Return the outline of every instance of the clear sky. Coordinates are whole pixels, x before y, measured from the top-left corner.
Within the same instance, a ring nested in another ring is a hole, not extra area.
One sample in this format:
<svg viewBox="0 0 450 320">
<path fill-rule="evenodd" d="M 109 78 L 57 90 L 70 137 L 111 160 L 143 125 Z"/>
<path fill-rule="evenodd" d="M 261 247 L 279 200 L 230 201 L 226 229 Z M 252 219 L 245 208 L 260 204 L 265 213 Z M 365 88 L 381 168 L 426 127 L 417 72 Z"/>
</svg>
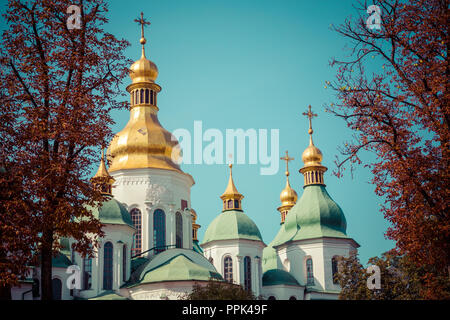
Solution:
<svg viewBox="0 0 450 320">
<path fill-rule="evenodd" d="M 370 183 L 371 173 L 362 166 L 355 171 L 352 178 L 349 171 L 343 178 L 338 179 L 330 173 L 335 169 L 334 159 L 338 153 L 337 147 L 350 138 L 351 132 L 346 127 L 344 121 L 324 112 L 323 104 L 335 101 L 334 93 L 324 88 L 324 81 L 334 79 L 336 71 L 328 65 L 332 57 L 343 57 L 348 53 L 342 50 L 348 42 L 330 29 L 330 24 L 340 24 L 350 15 L 359 15 L 350 0 L 306 1 L 229 0 L 225 1 L 197 0 L 139 0 L 127 1 L 111 0 L 106 30 L 121 38 L 125 38 L 133 44 L 125 53 L 134 61 L 140 57 L 140 27 L 133 21 L 143 11 L 145 17 L 151 21 L 151 26 L 146 28 L 146 56 L 157 64 L 159 71 L 157 82 L 163 89 L 158 97 L 159 117 L 161 124 L 170 131 L 183 127 L 193 133 L 194 121 L 202 121 L 203 129 L 216 128 L 224 134 L 226 129 L 280 129 L 280 158 L 287 149 L 295 160 L 290 163 L 290 184 L 301 197 L 304 177 L 297 171 L 302 167 L 301 154 L 308 144 L 308 121 L 302 114 L 310 104 L 318 117 L 313 120 L 314 142 L 324 155 L 323 164 L 329 168 L 324 178 L 329 194 L 342 208 L 347 220 L 347 233 L 361 245 L 359 251 L 362 262 L 393 247 L 395 243 L 383 237 L 388 225 L 379 211 L 380 203 L 385 201 L 374 194 L 374 186 Z M 235 165 L 232 170 L 237 189 L 245 196 L 242 203 L 244 211 L 257 223 L 266 244 L 272 241 L 279 228 L 280 216 L 276 208 L 280 205 L 279 194 L 285 185 L 284 162 L 280 160 L 279 172 L 274 175 L 260 175 L 260 165 Z M 198 212 L 199 236 L 200 241 L 208 225 L 221 211 L 222 205 L 219 197 L 225 189 L 228 179 L 227 165 L 183 164 L 182 169 L 192 175 L 195 180 L 191 195 L 192 207 Z M 112 114 L 116 123 L 113 128 L 114 133 L 120 131 L 128 122 L 129 112 L 125 110 Z M 123 84 L 123 91 L 131 80 L 126 79 Z M 362 159 L 370 159 L 370 154 Z"/>
</svg>

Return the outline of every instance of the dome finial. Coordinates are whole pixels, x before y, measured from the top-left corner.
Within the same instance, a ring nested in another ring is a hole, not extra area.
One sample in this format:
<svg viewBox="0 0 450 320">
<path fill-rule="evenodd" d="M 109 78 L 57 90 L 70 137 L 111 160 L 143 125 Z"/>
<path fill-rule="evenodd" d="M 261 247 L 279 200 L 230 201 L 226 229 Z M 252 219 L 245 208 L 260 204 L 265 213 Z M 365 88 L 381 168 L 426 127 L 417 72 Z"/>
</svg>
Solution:
<svg viewBox="0 0 450 320">
<path fill-rule="evenodd" d="M 310 136 L 310 145 L 313 145 L 312 138 L 313 131 L 312 126 L 312 119 L 313 117 L 317 117 L 317 114 L 313 113 L 311 110 L 311 105 L 308 106 L 308 111 L 301 114 L 308 117 L 309 121 L 309 128 L 308 132 Z"/>
<path fill-rule="evenodd" d="M 95 188 L 106 194 L 111 195 L 112 184 L 116 181 L 115 180 L 112 176 L 111 177 L 106 167 L 104 151 L 103 145 L 102 148 L 102 152 L 100 164 L 97 172 L 94 177 L 90 178 Z"/>
<path fill-rule="evenodd" d="M 226 189 L 220 198 L 223 200 L 224 210 L 228 210 L 233 209 L 242 210 L 241 205 L 241 201 L 244 197 L 243 195 L 239 193 L 234 183 L 232 173 L 232 164 L 230 163 L 229 165 L 230 171 L 228 184 Z"/>
<path fill-rule="evenodd" d="M 285 156 L 280 158 L 280 159 L 285 161 L 286 163 L 286 169 L 285 173 L 286 177 L 286 185 L 284 189 L 282 191 L 280 195 L 281 206 L 277 209 L 281 214 L 281 223 L 284 223 L 287 214 L 290 209 L 294 206 L 296 202 L 298 197 L 296 192 L 292 188 L 290 185 L 289 180 L 289 170 L 288 165 L 289 161 L 295 160 L 294 158 L 290 157 L 289 158 L 288 151 L 286 151 L 286 155 Z"/>
<path fill-rule="evenodd" d="M 144 46 L 146 42 L 146 40 L 144 36 L 144 26 L 146 25 L 150 25 L 150 22 L 146 21 L 143 16 L 143 12 L 141 12 L 140 18 L 135 19 L 134 21 L 141 25 L 141 35 L 140 42 L 142 46 L 142 57 L 145 57 L 145 50 Z"/>
</svg>

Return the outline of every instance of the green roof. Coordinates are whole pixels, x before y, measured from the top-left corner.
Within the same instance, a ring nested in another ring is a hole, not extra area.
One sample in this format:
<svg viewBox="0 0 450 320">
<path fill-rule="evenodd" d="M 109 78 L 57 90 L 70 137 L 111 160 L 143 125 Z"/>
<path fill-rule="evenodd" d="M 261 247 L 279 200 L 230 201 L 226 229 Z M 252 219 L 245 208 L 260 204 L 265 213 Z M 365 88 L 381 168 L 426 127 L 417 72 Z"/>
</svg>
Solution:
<svg viewBox="0 0 450 320">
<path fill-rule="evenodd" d="M 272 269 L 265 272 L 264 272 L 262 280 L 262 285 L 264 286 L 279 285 L 287 285 L 300 286 L 300 285 L 296 279 L 288 272 L 284 270 L 278 269 Z"/>
<path fill-rule="evenodd" d="M 250 240 L 263 241 L 259 230 L 255 223 L 244 213 L 239 210 L 227 210 L 218 215 L 211 223 L 206 230 L 202 244 L 212 241 L 217 240 L 244 239 Z"/>
<path fill-rule="evenodd" d="M 284 232 L 284 225 L 282 224 L 278 232 L 273 241 L 269 244 L 263 249 L 262 260 L 262 271 L 264 272 L 271 269 L 276 269 L 282 264 L 279 264 L 279 259 L 275 248 L 273 248 L 273 244 L 277 242 Z"/>
<path fill-rule="evenodd" d="M 61 268 L 66 268 L 71 265 L 72 265 L 72 263 L 68 257 L 62 253 L 61 252 L 54 256 L 52 258 L 52 267 Z"/>
<path fill-rule="evenodd" d="M 90 300 L 129 300 L 128 298 L 121 296 L 114 292 L 114 291 L 109 290 L 102 293 L 95 297 L 87 299 Z"/>
<path fill-rule="evenodd" d="M 114 197 L 110 197 L 101 203 L 100 207 L 87 207 L 91 211 L 95 218 L 99 219 L 102 224 L 108 224 L 127 225 L 134 228 L 130 215 L 126 208 L 118 201 Z"/>
<path fill-rule="evenodd" d="M 221 276 L 210 262 L 202 255 L 190 249 L 178 249 L 170 249 L 158 254 L 140 266 L 130 278 L 130 282 L 126 284 L 126 287 L 132 287 L 140 284 L 161 282 L 170 281 L 181 281 L 188 280 L 207 281 L 212 278 L 214 279 L 223 280 Z"/>
<path fill-rule="evenodd" d="M 198 240 L 194 240 L 193 243 L 193 250 L 198 253 L 203 254 L 203 251 L 199 244 L 199 241 Z"/>
<path fill-rule="evenodd" d="M 309 239 L 325 237 L 344 238 L 348 238 L 346 234 L 346 220 L 342 210 L 334 200 L 329 195 L 324 185 L 311 185 L 305 187 L 302 195 L 293 208 L 291 208 L 286 218 L 283 230 L 276 241 L 273 241 L 273 246 L 277 246 L 289 241 Z"/>
</svg>

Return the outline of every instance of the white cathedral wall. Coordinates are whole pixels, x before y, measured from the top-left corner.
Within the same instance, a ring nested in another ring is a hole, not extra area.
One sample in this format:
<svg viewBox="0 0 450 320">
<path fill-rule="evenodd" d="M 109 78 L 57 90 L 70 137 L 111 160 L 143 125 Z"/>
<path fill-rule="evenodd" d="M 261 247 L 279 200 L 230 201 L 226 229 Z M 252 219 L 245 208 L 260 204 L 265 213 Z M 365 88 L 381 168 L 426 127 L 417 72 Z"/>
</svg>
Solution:
<svg viewBox="0 0 450 320">
<path fill-rule="evenodd" d="M 100 244 L 97 250 L 96 250 L 94 258 L 92 258 L 92 284 L 91 289 L 85 290 L 75 290 L 75 295 L 82 298 L 92 298 L 104 292 L 103 285 L 104 250 L 104 244 L 110 241 L 113 245 L 113 290 L 117 291 L 124 284 L 123 277 L 123 246 L 126 245 L 127 251 L 127 263 L 126 267 L 127 279 L 130 277 L 130 260 L 134 229 L 128 226 L 107 224 L 103 229 L 105 233 L 104 237 L 99 240 Z M 83 259 L 80 254 L 76 253 L 75 256 L 75 262 L 80 267 L 81 275 L 81 283 L 83 286 Z"/>
<path fill-rule="evenodd" d="M 263 248 L 265 247 L 264 243 L 260 241 L 256 241 L 240 239 L 241 240 L 222 240 L 209 242 L 205 245 L 202 245 L 205 257 L 208 259 L 212 258 L 214 267 L 224 277 L 224 258 L 229 255 L 232 259 L 233 269 L 233 282 L 244 286 L 244 257 L 248 255 L 251 259 L 251 283 L 253 293 L 257 296 L 261 294 L 262 278 L 262 273 L 261 260 Z"/>
<path fill-rule="evenodd" d="M 333 283 L 332 272 L 332 258 L 336 256 L 343 256 L 348 257 L 351 251 L 356 249 L 353 239 L 325 238 L 296 241 L 288 245 L 284 245 L 277 248 L 277 253 L 281 260 L 286 271 L 290 272 L 301 285 L 306 285 L 307 281 L 306 260 L 311 256 L 313 263 L 314 285 L 311 290 L 336 292 L 340 291 L 339 285 Z"/>
<path fill-rule="evenodd" d="M 183 248 L 192 248 L 192 219 L 190 210 L 181 211 L 181 200 L 187 200 L 187 208 L 191 208 L 190 195 L 190 188 L 194 183 L 193 179 L 189 175 L 180 173 L 175 171 L 151 168 L 144 169 L 133 169 L 110 172 L 116 181 L 113 187 L 112 192 L 116 199 L 125 205 L 128 211 L 137 208 L 141 211 L 142 217 L 142 251 L 148 250 L 154 247 L 153 232 L 153 214 L 156 209 L 162 209 L 166 216 L 166 245 L 176 245 L 175 235 L 175 216 L 176 212 L 181 212 L 183 220 Z"/>
<path fill-rule="evenodd" d="M 121 295 L 125 296 L 133 300 L 178 300 L 182 298 L 187 294 L 191 292 L 193 287 L 195 283 L 202 285 L 206 285 L 207 282 L 199 281 L 172 281 L 166 282 L 151 283 L 140 285 L 135 288 L 124 288 L 120 290 Z"/>
<path fill-rule="evenodd" d="M 276 298 L 276 300 L 288 300 L 292 297 L 295 297 L 296 300 L 303 300 L 304 298 L 304 286 L 300 287 L 287 285 L 273 285 L 271 286 L 263 286 L 262 288 L 262 292 L 263 298 L 267 300 L 268 298 L 272 296 Z"/>
</svg>

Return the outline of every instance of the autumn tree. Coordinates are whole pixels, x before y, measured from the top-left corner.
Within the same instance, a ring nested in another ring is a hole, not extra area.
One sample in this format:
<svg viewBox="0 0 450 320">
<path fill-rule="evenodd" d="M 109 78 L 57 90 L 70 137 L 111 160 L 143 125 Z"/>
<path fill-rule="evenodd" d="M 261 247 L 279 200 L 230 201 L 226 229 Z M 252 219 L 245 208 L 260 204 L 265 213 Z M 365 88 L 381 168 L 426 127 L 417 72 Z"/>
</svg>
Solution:
<svg viewBox="0 0 450 320">
<path fill-rule="evenodd" d="M 85 0 L 33 0 L 27 1 L 9 0 L 7 10 L 3 16 L 7 24 L 7 30 L 3 33 L 0 54 L 1 71 L 0 76 L 0 166 L 5 174 L 0 175 L 2 220 L 0 226 L 2 260 L 0 267 L 2 286 L 16 285 L 23 271 L 10 266 L 14 264 L 22 266 L 29 263 L 33 252 L 40 258 L 42 299 L 47 300 L 52 299 L 52 256 L 59 248 L 59 238 L 70 237 L 76 240 L 75 250 L 83 254 L 92 254 L 90 234 L 102 236 L 101 223 L 86 209 L 86 205 L 96 206 L 102 199 L 101 193 L 93 189 L 89 181 L 92 166 L 98 164 L 100 156 L 100 147 L 105 146 L 112 136 L 110 127 L 113 121 L 110 115 L 110 110 L 125 107 L 119 85 L 127 73 L 130 62 L 123 56 L 123 50 L 129 45 L 127 41 L 119 39 L 103 30 L 106 23 L 107 4 L 103 1 Z M 77 5 L 68 11 L 70 5 Z"/>
<path fill-rule="evenodd" d="M 230 283 L 211 279 L 204 285 L 197 283 L 194 284 L 192 292 L 181 298 L 187 300 L 256 300 L 256 297 L 252 293 L 247 291 L 240 285 Z"/>
<path fill-rule="evenodd" d="M 396 241 L 397 254 L 402 255 L 407 254 L 416 265 L 425 268 L 421 280 L 426 288 L 423 292 L 423 298 L 438 299 L 446 295 L 448 287 L 438 280 L 443 276 L 450 277 L 450 210 L 449 206 L 450 166 L 450 121 L 448 84 L 449 70 L 448 58 L 449 42 L 448 34 L 449 16 L 449 1 L 435 0 L 402 1 L 398 0 L 375 1 L 369 3 L 360 1 L 356 9 L 360 16 L 355 19 L 349 18 L 342 24 L 332 29 L 350 41 L 346 59 L 332 59 L 331 64 L 338 68 L 335 81 L 325 84 L 335 90 L 338 102 L 327 105 L 325 110 L 343 119 L 349 128 L 354 131 L 354 138 L 341 148 L 342 156 L 336 160 L 337 168 L 334 173 L 341 177 L 345 169 L 362 163 L 361 153 L 368 150 L 375 155 L 374 160 L 365 163 L 372 171 L 376 194 L 386 199 L 381 211 L 391 224 L 386 236 Z M 371 4 L 379 7 L 380 26 L 375 25 L 377 12 L 372 9 L 370 15 L 366 11 Z"/>
</svg>

